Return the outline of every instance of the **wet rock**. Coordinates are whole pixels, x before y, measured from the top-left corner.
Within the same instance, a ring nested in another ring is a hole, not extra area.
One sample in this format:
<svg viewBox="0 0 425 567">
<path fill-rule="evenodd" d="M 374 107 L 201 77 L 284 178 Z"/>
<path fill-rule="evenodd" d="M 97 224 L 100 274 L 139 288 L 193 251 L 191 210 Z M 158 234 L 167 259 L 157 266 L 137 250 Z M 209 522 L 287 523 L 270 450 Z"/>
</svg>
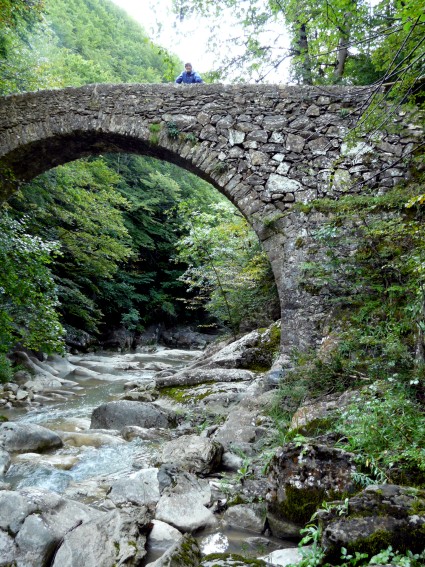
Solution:
<svg viewBox="0 0 425 567">
<path fill-rule="evenodd" d="M 197 541 L 190 535 L 187 534 L 170 549 L 161 557 L 157 560 L 148 564 L 147 567 L 198 567 L 201 560 L 201 553 Z"/>
<path fill-rule="evenodd" d="M 147 428 L 135 426 L 126 426 L 121 430 L 120 435 L 127 441 L 131 441 L 136 438 L 151 441 L 157 441 L 170 438 L 171 432 L 166 429 L 159 429 Z"/>
<path fill-rule="evenodd" d="M 102 516 L 81 525 L 66 535 L 55 556 L 52 567 L 112 567 L 119 565 L 137 566 L 146 554 L 145 546 L 146 538 L 145 534 L 149 531 L 150 518 L 145 509 L 141 508 L 107 512 Z"/>
<path fill-rule="evenodd" d="M 240 555 L 233 553 L 219 553 L 205 556 L 199 566 L 200 567 L 247 567 L 245 566 L 259 567 L 263 566 L 266 567 L 266 563 L 260 559 L 254 559 L 246 558 Z"/>
<path fill-rule="evenodd" d="M 227 382 L 248 381 L 254 379 L 254 374 L 248 370 L 225 368 L 193 368 L 195 369 L 182 370 L 170 376 L 156 376 L 156 381 L 157 387 L 161 388 L 175 386 L 183 386 L 208 383 L 209 382 Z"/>
<path fill-rule="evenodd" d="M 223 448 L 221 444 L 208 438 L 202 437 L 195 435 L 184 435 L 175 440 L 170 441 L 164 445 L 160 459 L 164 463 L 173 463 L 186 471 L 203 475 L 208 474 L 213 471 L 219 466 L 223 452 Z"/>
<path fill-rule="evenodd" d="M 310 444 L 299 446 L 294 443 L 290 443 L 279 449 L 269 465 L 269 473 L 270 489 L 267 495 L 267 517 L 273 535 L 280 537 L 297 537 L 301 529 L 324 500 L 333 500 L 336 494 L 341 496 L 350 493 L 354 493 L 356 489 L 351 475 L 356 469 L 353 455 L 344 451 L 317 444 Z"/>
<path fill-rule="evenodd" d="M 296 564 L 301 561 L 302 557 L 301 553 L 299 548 L 287 548 L 273 551 L 267 555 L 259 558 L 274 566 L 286 567 L 287 565 Z"/>
<path fill-rule="evenodd" d="M 18 492 L 14 491 L 0 491 L 0 558 L 4 561 L 6 556 L 10 564 L 35 567 L 42 567 L 49 564 L 57 547 L 65 535 L 81 524 L 101 515 L 101 513 L 82 504 L 65 499 L 54 493 L 38 489 L 25 489 Z M 1 555 L 1 549 L 7 544 L 7 554 Z"/>
<path fill-rule="evenodd" d="M 197 478 L 193 475 L 187 473 L 178 476 L 174 485 L 166 487 L 163 491 L 156 510 L 155 518 L 167 523 L 184 532 L 193 532 L 206 527 L 214 527 L 218 522 L 210 510 L 205 507 L 205 504 L 209 504 L 211 499 L 211 491 L 207 482 Z"/>
<path fill-rule="evenodd" d="M 265 504 L 238 504 L 227 509 L 224 515 L 224 519 L 229 526 L 251 531 L 259 534 L 264 533 L 266 516 L 266 508 Z"/>
<path fill-rule="evenodd" d="M 190 327 L 178 326 L 165 330 L 165 329 L 160 332 L 159 338 L 160 342 L 169 347 L 183 349 L 203 349 L 217 338 L 217 335 L 202 333 L 194 330 Z"/>
<path fill-rule="evenodd" d="M 160 497 L 158 476 L 158 469 L 154 468 L 142 470 L 132 474 L 127 478 L 120 479 L 114 482 L 108 495 L 108 497 L 115 505 L 119 506 L 131 504 L 140 506 L 142 505 L 151 506 L 157 503 Z"/>
<path fill-rule="evenodd" d="M 148 403 L 124 400 L 104 403 L 93 411 L 91 421 L 91 428 L 121 429 L 128 425 L 149 428 L 167 428 L 172 426 L 174 420 L 172 414 L 159 408 L 152 404 Z"/>
<path fill-rule="evenodd" d="M 0 425 L 0 448 L 10 452 L 41 452 L 62 447 L 63 443 L 60 437 L 55 433 L 44 427 L 34 424 L 24 424 L 12 422 L 7 422 Z"/>
<path fill-rule="evenodd" d="M 10 456 L 8 452 L 0 449 L 0 476 L 1 476 L 5 475 L 10 466 L 10 462 L 11 462 Z"/>
<path fill-rule="evenodd" d="M 223 470 L 237 472 L 243 464 L 243 459 L 238 455 L 229 451 L 223 453 L 221 466 L 222 465 Z"/>
<path fill-rule="evenodd" d="M 54 455 L 42 455 L 35 453 L 24 453 L 15 458 L 16 462 L 28 461 L 32 463 L 36 463 L 41 466 L 43 465 L 52 466 L 58 469 L 63 470 L 69 470 L 76 465 L 80 458 L 76 455 L 66 455 L 62 454 Z"/>
<path fill-rule="evenodd" d="M 260 439 L 266 435 L 267 431 L 258 424 L 258 411 L 250 411 L 239 406 L 230 413 L 225 422 L 212 436 L 214 440 L 222 444 L 226 451 L 239 450 L 251 455 L 253 451 L 253 445 Z"/>
<path fill-rule="evenodd" d="M 181 532 L 172 526 L 159 520 L 152 520 L 153 527 L 148 536 L 147 543 L 148 550 L 165 550 L 177 543 L 183 537 Z"/>
<path fill-rule="evenodd" d="M 121 399 L 126 400 L 130 400 L 142 402 L 152 402 L 156 400 L 159 396 L 159 391 L 155 390 L 145 391 L 140 391 L 135 389 L 125 392 L 121 397 Z"/>
<path fill-rule="evenodd" d="M 120 445 L 125 443 L 125 441 L 119 437 L 103 433 L 90 431 L 84 432 L 68 432 L 60 431 L 58 433 L 64 442 L 68 445 L 77 447 L 88 446 L 99 447 L 105 445 Z"/>
<path fill-rule="evenodd" d="M 423 550 L 425 529 L 425 491 L 396 485 L 384 484 L 386 485 L 371 485 L 349 500 L 348 507 L 344 507 L 342 502 L 336 502 L 329 512 L 320 511 L 318 517 L 322 532 L 321 544 L 325 550 L 327 560 L 339 558 L 340 548 L 345 546 L 350 554 L 357 551 L 373 554 L 390 546 L 403 553 L 410 549 L 414 554 Z"/>
</svg>

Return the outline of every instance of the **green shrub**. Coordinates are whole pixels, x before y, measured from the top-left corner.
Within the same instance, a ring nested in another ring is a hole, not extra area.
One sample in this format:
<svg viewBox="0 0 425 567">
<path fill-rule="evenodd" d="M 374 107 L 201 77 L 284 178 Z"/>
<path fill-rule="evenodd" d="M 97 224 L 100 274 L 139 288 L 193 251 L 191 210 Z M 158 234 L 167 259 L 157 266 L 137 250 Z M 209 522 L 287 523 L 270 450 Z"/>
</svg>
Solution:
<svg viewBox="0 0 425 567">
<path fill-rule="evenodd" d="M 4 354 L 0 353 L 0 383 L 4 383 L 9 381 L 11 380 L 13 375 L 10 362 L 6 356 Z"/>
<path fill-rule="evenodd" d="M 366 464 L 372 462 L 379 468 L 383 470 L 390 480 L 400 483 L 408 483 L 419 486 L 425 486 L 425 421 L 420 405 L 413 398 L 410 392 L 404 387 L 398 384 L 394 386 L 387 383 L 375 383 L 359 394 L 358 398 L 341 412 L 335 428 L 346 440 L 343 448 L 361 455 Z"/>
</svg>

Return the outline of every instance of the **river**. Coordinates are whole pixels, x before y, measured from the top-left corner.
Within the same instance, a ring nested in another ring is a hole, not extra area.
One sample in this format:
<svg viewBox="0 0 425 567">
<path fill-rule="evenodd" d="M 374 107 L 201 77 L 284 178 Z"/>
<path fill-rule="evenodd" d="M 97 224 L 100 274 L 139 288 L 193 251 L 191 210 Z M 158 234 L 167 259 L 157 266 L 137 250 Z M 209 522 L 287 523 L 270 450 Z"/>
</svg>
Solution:
<svg viewBox="0 0 425 567">
<path fill-rule="evenodd" d="M 27 412 L 15 410 L 3 413 L 11 419 L 22 422 L 35 423 L 59 432 L 65 441 L 64 446 L 53 453 L 44 454 L 28 453 L 14 456 L 11 467 L 3 479 L 14 489 L 26 487 L 38 487 L 59 493 L 66 497 L 84 502 L 93 506 L 102 508 L 111 482 L 126 476 L 137 470 L 156 466 L 161 440 L 142 440 L 137 438 L 128 442 L 112 431 L 90 432 L 91 412 L 104 402 L 119 399 L 123 392 L 125 384 L 129 382 L 151 382 L 157 370 L 182 368 L 201 354 L 200 351 L 188 351 L 168 349 L 159 347 L 153 352 L 141 352 L 121 354 L 106 352 L 78 355 L 68 355 L 67 360 L 73 369 L 68 365 L 62 366 L 61 377 L 73 380 L 72 395 L 65 395 Z M 198 537 L 203 553 L 224 552 L 247 553 L 247 542 L 259 534 L 233 529 L 228 526 L 221 526 L 217 529 L 200 532 Z M 292 543 L 270 538 L 263 538 L 264 549 L 258 548 L 254 555 L 285 547 L 293 547 Z M 151 550 L 145 562 L 155 559 L 160 553 Z"/>
</svg>

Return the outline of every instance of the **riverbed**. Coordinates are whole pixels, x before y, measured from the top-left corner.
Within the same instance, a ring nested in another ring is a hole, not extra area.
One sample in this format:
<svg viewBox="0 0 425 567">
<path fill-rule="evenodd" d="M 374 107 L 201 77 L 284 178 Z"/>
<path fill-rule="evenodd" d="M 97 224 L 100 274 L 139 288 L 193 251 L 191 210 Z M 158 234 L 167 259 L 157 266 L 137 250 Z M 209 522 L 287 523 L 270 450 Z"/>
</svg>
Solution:
<svg viewBox="0 0 425 567">
<path fill-rule="evenodd" d="M 43 488 L 101 509 L 105 506 L 105 498 L 112 482 L 130 475 L 136 471 L 157 466 L 157 456 L 162 444 L 170 436 L 149 440 L 137 438 L 126 442 L 116 431 L 90 431 L 91 413 L 102 403 L 120 399 L 127 383 L 148 384 L 157 371 L 181 369 L 201 355 L 201 351 L 185 351 L 158 347 L 155 351 L 120 354 L 105 352 L 68 356 L 66 365 L 56 363 L 56 368 L 61 368 L 61 377 L 74 381 L 71 394 L 45 403 L 29 411 L 15 409 L 3 414 L 15 421 L 38 424 L 60 433 L 65 442 L 62 448 L 47 454 L 30 453 L 15 455 L 4 479 L 15 490 L 30 487 Z M 221 523 L 218 527 L 208 531 L 204 530 L 197 536 L 204 553 L 223 552 L 235 552 L 256 556 L 284 547 L 293 547 L 293 543 L 270 537 L 264 537 L 249 531 L 242 531 Z M 144 564 L 158 557 L 164 550 L 150 550 Z"/>
</svg>

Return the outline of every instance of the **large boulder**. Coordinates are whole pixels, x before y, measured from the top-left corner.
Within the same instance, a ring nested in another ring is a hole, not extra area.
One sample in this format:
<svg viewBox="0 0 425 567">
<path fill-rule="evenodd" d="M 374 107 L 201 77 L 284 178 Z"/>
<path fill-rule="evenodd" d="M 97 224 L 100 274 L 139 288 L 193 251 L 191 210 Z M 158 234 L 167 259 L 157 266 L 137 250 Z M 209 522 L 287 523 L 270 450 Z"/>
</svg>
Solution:
<svg viewBox="0 0 425 567">
<path fill-rule="evenodd" d="M 162 491 L 162 495 L 157 505 L 155 518 L 171 525 L 183 532 L 194 532 L 200 529 L 217 526 L 217 521 L 213 514 L 206 506 L 211 500 L 211 490 L 207 482 L 201 479 L 197 479 L 194 475 L 188 473 L 184 473 L 176 476 L 174 481 Z"/>
<path fill-rule="evenodd" d="M 215 382 L 226 382 L 249 381 L 254 379 L 254 374 L 250 371 L 241 369 L 225 368 L 190 368 L 178 372 L 170 376 L 165 376 L 161 375 L 155 377 L 157 387 L 160 388 L 178 386 L 185 386 Z"/>
<path fill-rule="evenodd" d="M 108 495 L 109 499 L 117 506 L 125 506 L 131 504 L 140 506 L 141 505 L 151 506 L 156 504 L 160 497 L 158 475 L 158 469 L 154 468 L 149 468 L 133 473 L 127 478 L 120 479 L 114 482 Z"/>
<path fill-rule="evenodd" d="M 266 511 L 266 506 L 262 503 L 251 503 L 249 504 L 239 504 L 228 508 L 224 514 L 224 519 L 229 526 L 261 534 L 265 531 Z"/>
<path fill-rule="evenodd" d="M 403 553 L 409 550 L 415 553 L 423 551 L 425 538 L 425 491 L 396 485 L 384 484 L 386 485 L 371 485 L 349 500 L 348 506 L 342 506 L 341 502 L 333 502 L 327 511 L 321 510 L 318 514 L 319 523 L 322 529 L 322 537 L 321 544 L 325 551 L 328 561 L 339 559 L 341 547 L 345 547 L 349 553 L 361 552 L 368 553 L 372 555 L 390 546 Z"/>
<path fill-rule="evenodd" d="M 159 520 L 152 520 L 153 527 L 147 538 L 147 550 L 153 552 L 164 551 L 175 545 L 182 537 L 182 533 L 172 526 Z"/>
<path fill-rule="evenodd" d="M 0 476 L 1 476 L 5 475 L 10 466 L 11 461 L 10 456 L 8 452 L 3 450 L 0 450 Z"/>
<path fill-rule="evenodd" d="M 199 566 L 200 567 L 250 567 L 248 566 L 259 567 L 270 565 L 270 563 L 267 563 L 260 559 L 248 558 L 235 553 L 214 553 L 205 556 Z"/>
<path fill-rule="evenodd" d="M 187 471 L 203 475 L 211 473 L 219 466 L 223 452 L 223 448 L 221 444 L 208 438 L 195 435 L 186 435 L 164 444 L 160 458 L 163 463 L 173 463 L 178 466 Z"/>
<path fill-rule="evenodd" d="M 146 534 L 150 528 L 150 518 L 147 514 L 145 508 L 141 507 L 136 509 L 132 508 L 120 511 L 116 510 L 106 513 L 102 516 L 79 526 L 65 536 L 51 564 L 52 567 L 113 567 L 117 565 L 138 566 L 145 555 Z"/>
<path fill-rule="evenodd" d="M 121 429 L 127 426 L 137 426 L 145 428 L 168 428 L 172 426 L 175 420 L 171 412 L 163 410 L 151 403 L 147 403 L 125 400 L 104 403 L 92 412 L 91 425 L 91 429 Z"/>
<path fill-rule="evenodd" d="M 148 564 L 147 567 L 198 567 L 201 560 L 201 552 L 197 541 L 191 536 L 191 535 L 186 534 L 168 550 L 165 554 L 155 561 Z"/>
<path fill-rule="evenodd" d="M 279 352 L 280 342 L 280 320 L 266 329 L 260 330 L 255 330 L 245 335 L 239 339 L 227 345 L 207 359 L 208 364 L 224 368 L 238 368 L 265 371 L 270 369 L 275 355 Z"/>
<path fill-rule="evenodd" d="M 44 427 L 34 424 L 30 424 L 11 422 L 7 422 L 0 425 L 0 449 L 12 452 L 40 452 L 60 448 L 63 444 L 62 439 L 55 433 Z"/>
<path fill-rule="evenodd" d="M 244 407 L 239 406 L 231 412 L 230 412 L 225 422 L 213 435 L 213 439 L 223 445 L 226 451 L 242 451 L 246 454 L 251 454 L 254 449 L 254 444 L 264 437 L 268 432 L 267 428 L 261 426 L 261 419 L 257 410 L 251 411 Z"/>
<path fill-rule="evenodd" d="M 18 565 L 36 567 L 43 567 L 50 564 L 56 550 L 65 535 L 81 524 L 104 514 L 77 502 L 65 499 L 54 493 L 44 490 L 31 488 L 19 491 L 0 491 L 0 565 Z"/>
<path fill-rule="evenodd" d="M 324 501 L 336 500 L 334 498 L 344 498 L 349 494 L 357 491 L 351 474 L 356 470 L 354 455 L 345 451 L 318 444 L 309 444 L 300 446 L 294 443 L 289 443 L 278 450 L 271 462 L 269 468 L 269 475 L 270 489 L 267 495 L 267 518 L 273 535 L 284 538 L 298 538 L 300 530 Z"/>
</svg>

